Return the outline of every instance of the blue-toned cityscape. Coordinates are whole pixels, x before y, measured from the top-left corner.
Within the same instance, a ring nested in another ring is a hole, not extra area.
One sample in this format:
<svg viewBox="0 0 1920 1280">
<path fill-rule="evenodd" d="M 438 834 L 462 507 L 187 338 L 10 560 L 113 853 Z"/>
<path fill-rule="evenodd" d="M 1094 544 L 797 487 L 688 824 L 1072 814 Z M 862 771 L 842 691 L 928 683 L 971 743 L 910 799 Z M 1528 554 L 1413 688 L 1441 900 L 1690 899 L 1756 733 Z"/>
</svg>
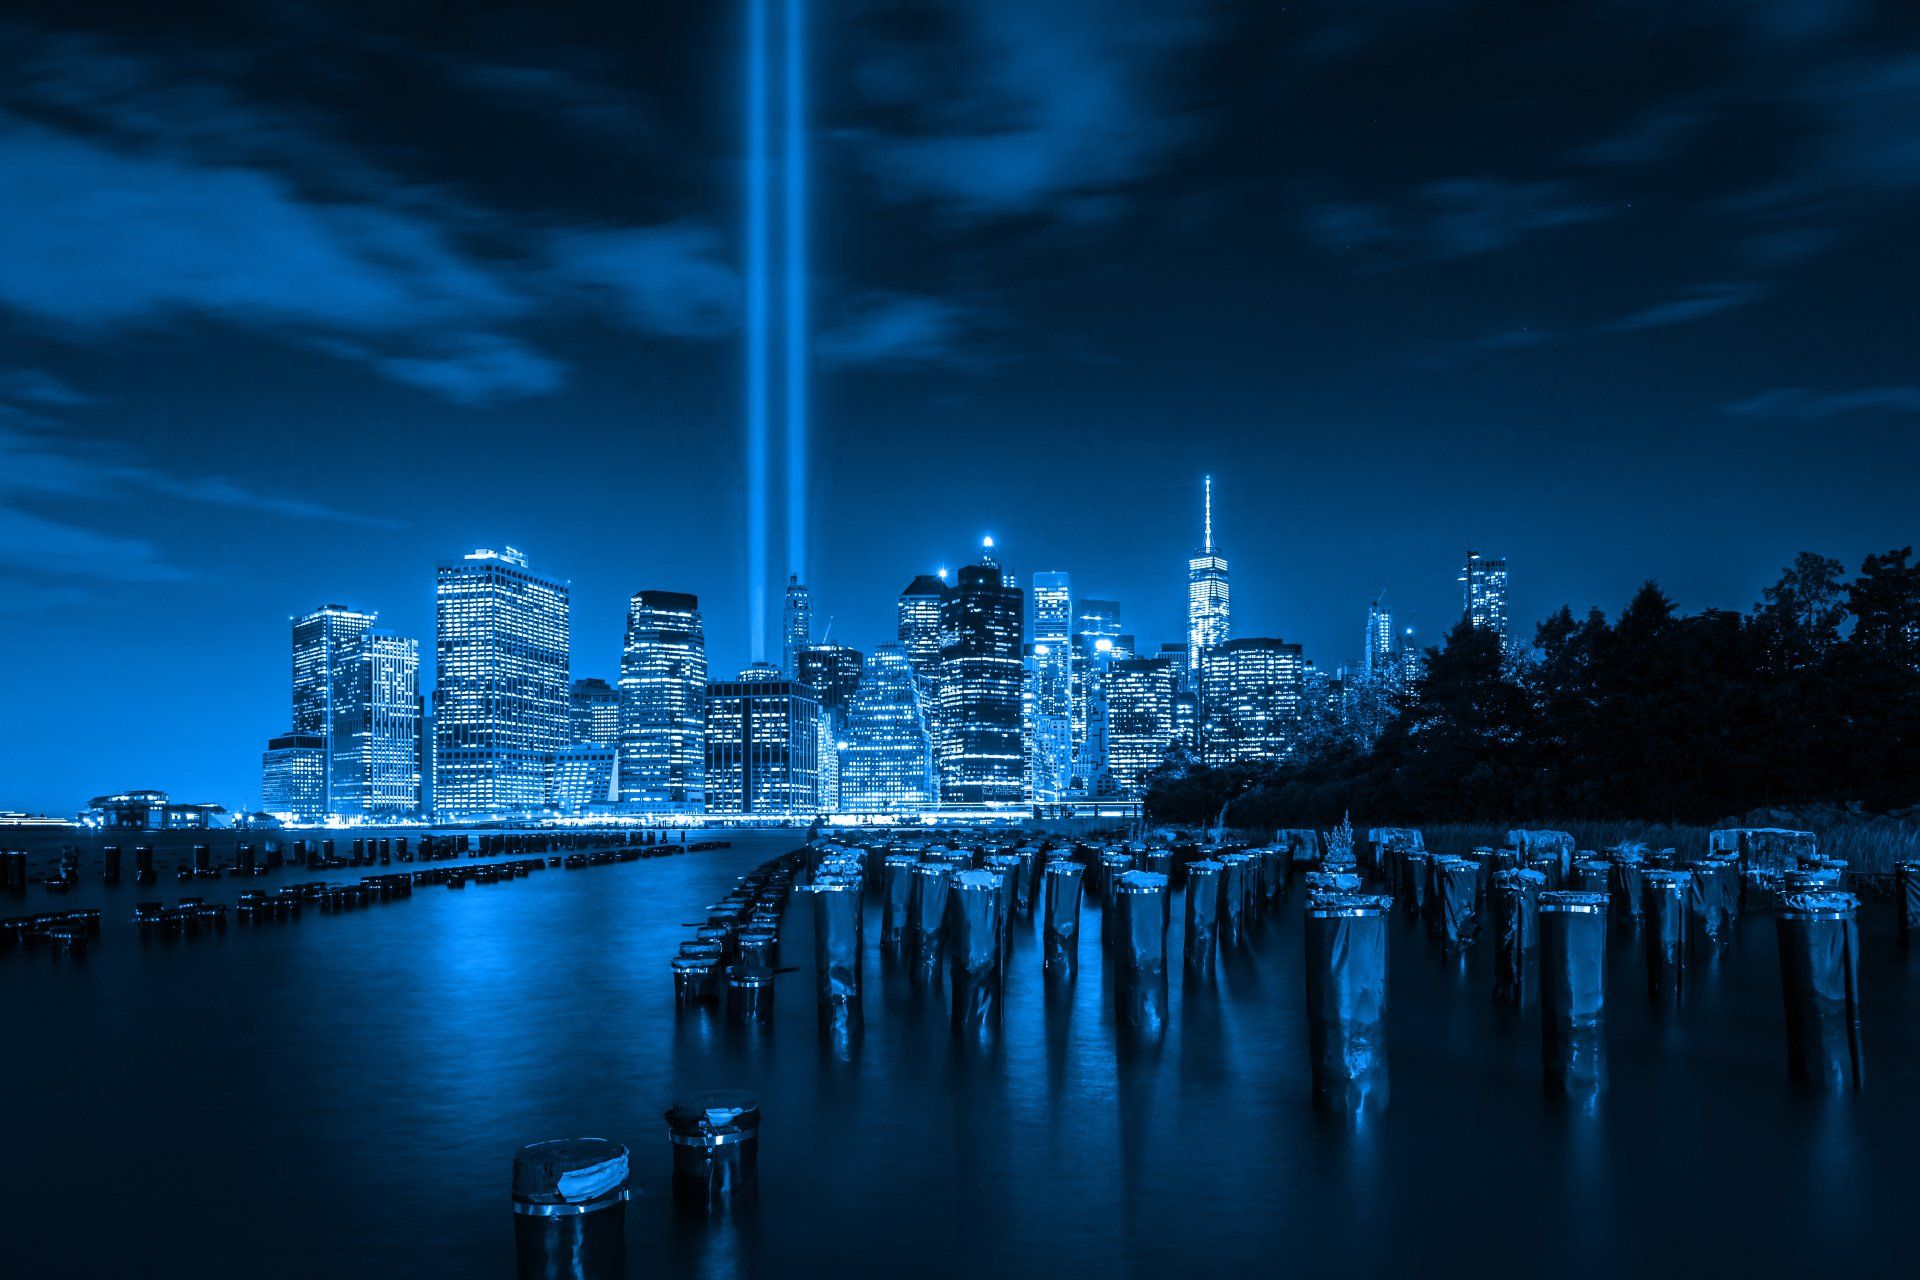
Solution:
<svg viewBox="0 0 1920 1280">
<path fill-rule="evenodd" d="M 477 550 L 437 566 L 434 689 L 420 689 L 420 641 L 379 630 L 377 614 L 330 603 L 292 620 L 292 726 L 266 741 L 258 817 L 288 825 L 523 820 L 930 822 L 945 819 L 1137 816 L 1148 775 L 1165 768 L 1284 761 L 1309 737 L 1377 734 L 1381 709 L 1418 678 L 1420 649 L 1381 599 L 1367 605 L 1358 651 L 1322 668 L 1283 638 L 1233 636 L 1228 556 L 1214 544 L 1213 480 L 1201 478 L 1201 538 L 1188 563 L 1185 641 L 1146 642 L 1126 629 L 1121 602 L 1076 597 L 1069 571 L 1033 571 L 1026 587 L 988 535 L 976 562 L 913 577 L 898 596 L 896 635 L 868 652 L 815 634 L 811 594 L 796 575 L 785 588 L 778 663 L 755 662 L 728 679 L 709 673 L 698 595 L 647 587 L 631 598 L 619 671 L 613 677 L 575 673 L 569 658 L 569 586 L 511 547 Z M 1506 640 L 1506 562 L 1466 553 L 1462 616 Z M 92 811 L 103 821 L 115 798 L 102 796 Z"/>
</svg>

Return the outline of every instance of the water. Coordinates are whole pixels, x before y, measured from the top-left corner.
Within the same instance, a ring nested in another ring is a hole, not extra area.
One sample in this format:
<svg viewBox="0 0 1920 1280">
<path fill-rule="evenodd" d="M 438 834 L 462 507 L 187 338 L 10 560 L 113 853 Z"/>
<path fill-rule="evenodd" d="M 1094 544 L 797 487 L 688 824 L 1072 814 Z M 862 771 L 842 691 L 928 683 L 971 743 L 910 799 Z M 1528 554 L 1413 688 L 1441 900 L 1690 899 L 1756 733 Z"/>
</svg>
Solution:
<svg viewBox="0 0 1920 1280">
<path fill-rule="evenodd" d="M 1254 1264 L 1306 1272 L 1489 1268 L 1521 1272 L 1888 1270 L 1901 1255 L 1920 1133 L 1920 963 L 1894 941 L 1890 906 L 1864 909 L 1867 1092 L 1854 1099 L 1809 1098 L 1788 1088 L 1772 919 L 1750 918 L 1711 976 L 1696 970 L 1683 1013 L 1662 1022 L 1649 1011 L 1638 947 L 1623 941 L 1610 956 L 1612 1090 L 1596 1117 L 1571 1115 L 1541 1097 L 1537 1013 L 1493 1008 L 1487 945 L 1463 969 L 1446 964 L 1415 925 L 1393 925 L 1390 1111 L 1359 1133 L 1317 1119 L 1309 1104 L 1298 895 L 1200 990 L 1183 989 L 1176 903 L 1170 1033 L 1157 1053 L 1117 1053 L 1092 904 L 1072 1002 L 1048 1008 L 1032 926 L 1018 931 L 1002 1049 L 990 1058 L 950 1050 L 944 1004 L 928 1009 L 868 955 L 864 1037 L 850 1058 L 828 1051 L 816 1031 L 805 898 L 789 913 L 775 1026 L 749 1043 L 715 1020 L 676 1021 L 666 958 L 738 874 L 795 843 L 792 834 L 738 835 L 724 852 L 538 874 L 506 885 L 418 889 L 411 900 L 171 942 L 142 943 L 125 919 L 133 901 L 203 891 L 172 883 L 0 900 L 0 913 L 103 904 L 106 934 L 75 962 L 34 950 L 0 954 L 5 1032 L 0 1044 L 0 1202 L 9 1275 L 511 1276 L 510 1157 L 520 1143 L 558 1136 L 611 1136 L 631 1146 L 639 1193 L 628 1216 L 631 1274 L 1153 1275 Z M 677 1090 L 755 1089 L 765 1110 L 759 1206 L 715 1228 L 672 1213 L 662 1113 Z M 314 876 L 294 869 L 262 880 L 214 882 L 209 900 Z"/>
</svg>

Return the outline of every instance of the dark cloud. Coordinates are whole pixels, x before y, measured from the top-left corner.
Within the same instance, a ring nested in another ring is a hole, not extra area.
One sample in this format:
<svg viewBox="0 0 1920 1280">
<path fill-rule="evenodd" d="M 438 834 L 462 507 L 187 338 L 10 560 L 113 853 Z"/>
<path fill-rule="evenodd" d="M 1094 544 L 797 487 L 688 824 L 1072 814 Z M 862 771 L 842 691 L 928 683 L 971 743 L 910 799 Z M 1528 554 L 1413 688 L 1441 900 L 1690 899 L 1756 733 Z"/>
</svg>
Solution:
<svg viewBox="0 0 1920 1280">
<path fill-rule="evenodd" d="M 966 220 L 1039 213 L 1083 219 L 1113 212 L 1112 196 L 1158 169 L 1191 137 L 1199 122 L 1172 88 L 1180 63 L 1217 29 L 1214 6 L 1201 0 L 1127 0 L 1096 6 L 1069 0 L 942 0 L 936 5 L 918 5 L 920 19 L 903 31 L 897 21 L 904 5 L 876 4 L 867 17 L 877 33 L 854 78 L 878 118 L 851 133 L 886 199 L 931 202 Z"/>
<path fill-rule="evenodd" d="M 1412 262 L 1467 258 L 1495 252 L 1536 234 L 1595 222 L 1609 215 L 1610 207 L 1583 197 L 1572 184 L 1556 181 L 1522 181 L 1477 177 L 1422 183 L 1390 201 L 1360 201 L 1325 195 L 1326 188 L 1301 188 L 1297 205 L 1300 224 L 1309 241 L 1326 250 L 1368 250 L 1376 265 L 1405 265 Z"/>
<path fill-rule="evenodd" d="M 1729 414 L 1745 417 L 1820 420 L 1867 413 L 1904 414 L 1920 413 L 1920 385 L 1892 385 L 1840 391 L 1818 392 L 1796 387 L 1771 390 L 1724 406 Z"/>
<path fill-rule="evenodd" d="M 1628 314 L 1603 326 L 1602 332 L 1628 333 L 1694 322 L 1737 308 L 1749 305 L 1765 296 L 1765 288 L 1753 282 L 1732 282 L 1698 286 L 1677 297 L 1660 302 Z"/>
<path fill-rule="evenodd" d="M 980 356 L 967 342 L 977 329 L 979 317 L 973 309 L 945 299 L 878 292 L 855 300 L 841 320 L 821 334 L 817 346 L 823 358 L 835 364 L 898 367 L 974 361 Z"/>
</svg>

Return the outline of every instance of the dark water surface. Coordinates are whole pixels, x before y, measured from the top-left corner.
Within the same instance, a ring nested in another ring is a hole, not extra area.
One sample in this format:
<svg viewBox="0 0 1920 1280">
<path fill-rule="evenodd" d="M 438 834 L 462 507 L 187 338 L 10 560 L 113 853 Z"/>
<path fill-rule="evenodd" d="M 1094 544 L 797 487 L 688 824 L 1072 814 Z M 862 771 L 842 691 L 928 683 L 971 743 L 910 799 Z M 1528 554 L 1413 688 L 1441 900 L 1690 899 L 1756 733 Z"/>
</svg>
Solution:
<svg viewBox="0 0 1920 1280">
<path fill-rule="evenodd" d="M 508 1162 L 520 1143 L 560 1136 L 610 1136 L 631 1146 L 638 1194 L 628 1214 L 631 1275 L 1157 1275 L 1258 1267 L 1262 1272 L 1883 1273 L 1904 1271 L 1920 1173 L 1920 959 L 1901 950 L 1885 903 L 1863 909 L 1867 1090 L 1855 1099 L 1812 1098 L 1789 1089 L 1772 918 L 1749 918 L 1712 971 L 1693 970 L 1686 1009 L 1662 1019 L 1649 1010 L 1637 937 L 1617 941 L 1609 961 L 1612 1088 L 1596 1116 L 1571 1115 L 1541 1097 L 1538 1014 L 1494 1008 L 1488 949 L 1449 966 L 1417 927 L 1395 919 L 1391 982 L 1391 1109 L 1360 1132 L 1317 1120 L 1309 1101 L 1298 893 L 1200 990 L 1181 981 L 1176 901 L 1171 1030 L 1159 1051 L 1117 1053 L 1094 908 L 1085 912 L 1081 978 L 1070 1002 L 1047 1003 L 1032 922 L 1019 925 L 1002 1048 L 989 1057 L 950 1048 L 944 1004 L 926 1007 L 878 961 L 878 921 L 869 916 L 864 1036 L 850 1056 L 823 1047 L 815 1024 L 806 898 L 789 910 L 776 1026 L 747 1042 L 717 1019 L 675 1020 L 667 957 L 736 876 L 795 843 L 791 834 L 736 835 L 730 851 L 538 874 L 506 885 L 417 889 L 412 900 L 145 945 L 126 921 L 133 902 L 203 891 L 172 882 L 0 900 L 0 914 L 102 904 L 106 934 L 76 961 L 34 950 L 0 953 L 0 1276 L 511 1276 Z M 678 1090 L 747 1087 L 764 1103 L 760 1203 L 719 1227 L 677 1220 L 667 1195 L 668 1148 L 660 1115 Z M 294 868 L 261 880 L 212 884 L 209 901 L 318 876 Z"/>
</svg>

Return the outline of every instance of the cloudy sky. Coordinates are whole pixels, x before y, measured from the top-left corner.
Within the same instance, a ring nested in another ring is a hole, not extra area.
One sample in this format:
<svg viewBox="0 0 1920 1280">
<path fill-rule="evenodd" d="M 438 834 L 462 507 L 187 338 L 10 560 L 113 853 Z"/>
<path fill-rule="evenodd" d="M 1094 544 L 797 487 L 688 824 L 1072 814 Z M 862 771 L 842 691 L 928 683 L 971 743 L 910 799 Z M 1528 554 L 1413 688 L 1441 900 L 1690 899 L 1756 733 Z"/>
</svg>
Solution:
<svg viewBox="0 0 1920 1280">
<path fill-rule="evenodd" d="M 1802 547 L 1847 559 L 1913 541 L 1920 416 L 1914 222 L 1920 199 L 1920 10 L 1844 0 L 1606 0 L 1550 6 L 1387 0 L 1228 4 L 1181 0 L 839 0 L 812 19 L 813 415 L 810 578 L 836 640 L 890 639 L 892 598 L 914 573 L 959 560 L 990 530 L 1016 570 L 1069 569 L 1080 593 L 1120 598 L 1143 644 L 1181 638 L 1183 560 L 1197 536 L 1199 476 L 1217 475 L 1219 538 L 1233 565 L 1237 633 L 1299 639 L 1328 668 L 1355 657 L 1366 603 L 1380 590 L 1431 639 L 1457 611 L 1456 565 L 1469 546 L 1510 559 L 1516 618 L 1622 600 L 1651 575 L 1689 607 L 1745 606 Z M 727 4 L 427 5 L 14 3 L 0 42 L 0 806 L 70 812 L 95 791 L 141 784 L 251 806 L 262 740 L 288 720 L 287 616 L 326 600 L 366 607 L 431 648 L 434 561 L 510 542 L 573 585 L 575 674 L 614 674 L 625 596 L 644 586 L 700 593 L 717 671 L 745 660 L 741 359 L 741 7 Z"/>
</svg>

